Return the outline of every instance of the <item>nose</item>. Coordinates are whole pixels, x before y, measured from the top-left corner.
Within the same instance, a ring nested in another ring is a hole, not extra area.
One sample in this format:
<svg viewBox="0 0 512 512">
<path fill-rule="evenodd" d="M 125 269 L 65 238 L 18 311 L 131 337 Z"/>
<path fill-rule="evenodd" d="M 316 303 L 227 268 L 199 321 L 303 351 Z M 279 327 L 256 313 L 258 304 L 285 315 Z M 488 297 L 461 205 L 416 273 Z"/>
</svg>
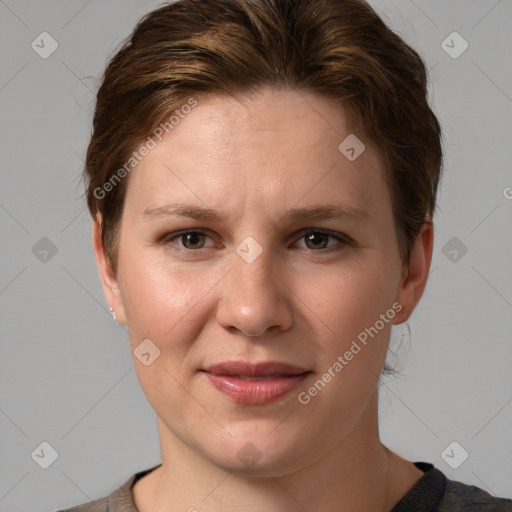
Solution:
<svg viewBox="0 0 512 512">
<path fill-rule="evenodd" d="M 226 277 L 221 283 L 221 296 L 217 310 L 217 322 L 226 329 L 233 332 L 240 332 L 247 336 L 261 336 L 267 333 L 285 331 L 292 327 L 293 319 L 291 305 L 293 294 L 291 287 L 279 266 L 273 259 L 268 251 L 264 251 L 257 259 L 249 263 L 237 254 L 233 253 L 233 265 Z"/>
</svg>

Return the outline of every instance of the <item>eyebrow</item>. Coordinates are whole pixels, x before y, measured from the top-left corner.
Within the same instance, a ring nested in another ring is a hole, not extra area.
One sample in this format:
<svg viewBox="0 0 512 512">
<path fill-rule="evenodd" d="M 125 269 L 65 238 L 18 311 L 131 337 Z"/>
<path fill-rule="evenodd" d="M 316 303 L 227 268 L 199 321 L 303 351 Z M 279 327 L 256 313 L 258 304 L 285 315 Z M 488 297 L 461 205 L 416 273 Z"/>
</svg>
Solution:
<svg viewBox="0 0 512 512">
<path fill-rule="evenodd" d="M 327 203 L 329 204 L 313 205 L 307 207 L 290 209 L 280 220 L 286 219 L 299 221 L 304 220 L 321 220 L 333 218 L 340 218 L 347 217 L 356 220 L 362 220 L 369 217 L 369 213 L 363 208 L 354 204 L 339 204 Z M 149 207 L 144 210 L 143 215 L 144 220 L 156 218 L 176 216 L 189 218 L 206 221 L 219 221 L 223 222 L 229 216 L 210 208 L 199 205 L 186 204 L 180 203 L 170 203 L 162 206 L 153 208 Z"/>
</svg>

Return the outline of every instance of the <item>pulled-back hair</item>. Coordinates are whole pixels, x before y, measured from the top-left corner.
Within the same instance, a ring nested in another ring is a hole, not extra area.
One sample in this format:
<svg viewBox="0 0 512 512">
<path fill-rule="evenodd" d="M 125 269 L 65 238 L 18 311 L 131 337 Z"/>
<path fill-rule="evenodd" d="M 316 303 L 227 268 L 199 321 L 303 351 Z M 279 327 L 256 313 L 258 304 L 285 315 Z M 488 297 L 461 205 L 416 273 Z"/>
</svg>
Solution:
<svg viewBox="0 0 512 512">
<path fill-rule="evenodd" d="M 87 202 L 93 219 L 99 212 L 102 217 L 102 237 L 106 253 L 115 273 L 117 267 L 118 235 L 129 171 L 126 165 L 139 145 L 176 111 L 176 115 L 205 94 L 249 94 L 264 86 L 314 93 L 337 101 L 345 110 L 349 125 L 366 133 L 381 148 L 384 155 L 401 258 L 408 265 L 412 245 L 426 217 L 433 217 L 442 162 L 441 127 L 428 103 L 426 69 L 421 57 L 387 26 L 364 0 L 179 0 L 154 10 L 141 19 L 130 36 L 108 63 L 98 92 L 91 139 L 88 148 L 84 172 Z"/>
</svg>

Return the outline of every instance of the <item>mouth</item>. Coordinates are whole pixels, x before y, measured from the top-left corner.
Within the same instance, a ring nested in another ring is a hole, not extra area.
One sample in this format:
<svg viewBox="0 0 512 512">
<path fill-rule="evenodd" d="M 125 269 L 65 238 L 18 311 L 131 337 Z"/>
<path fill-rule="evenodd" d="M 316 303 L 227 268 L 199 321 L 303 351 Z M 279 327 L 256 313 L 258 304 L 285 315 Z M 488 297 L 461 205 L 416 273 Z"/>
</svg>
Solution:
<svg viewBox="0 0 512 512">
<path fill-rule="evenodd" d="M 210 366 L 203 370 L 213 387 L 236 402 L 251 405 L 263 405 L 274 401 L 296 388 L 312 372 L 303 368 L 284 363 L 268 362 L 254 364 L 241 361 L 231 361 Z"/>
</svg>

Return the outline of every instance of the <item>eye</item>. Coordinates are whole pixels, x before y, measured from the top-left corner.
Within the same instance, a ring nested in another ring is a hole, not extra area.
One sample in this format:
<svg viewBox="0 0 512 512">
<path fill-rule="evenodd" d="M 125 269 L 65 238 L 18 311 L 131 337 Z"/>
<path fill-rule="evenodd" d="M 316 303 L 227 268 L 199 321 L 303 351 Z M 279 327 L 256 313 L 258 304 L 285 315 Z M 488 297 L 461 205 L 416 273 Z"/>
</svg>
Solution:
<svg viewBox="0 0 512 512">
<path fill-rule="evenodd" d="M 212 238 L 202 231 L 195 230 L 193 231 L 186 231 L 179 233 L 173 234 L 164 238 L 162 241 L 162 245 L 169 245 L 173 243 L 177 244 L 178 248 L 187 251 L 194 251 L 212 246 L 213 245 L 207 246 L 205 241 Z"/>
<path fill-rule="evenodd" d="M 340 233 L 335 234 L 330 232 L 311 229 L 309 229 L 304 232 L 300 238 L 304 240 L 307 249 L 326 252 L 330 252 L 333 250 L 338 250 L 350 243 L 349 237 Z M 329 243 L 330 238 L 335 243 Z"/>
</svg>

